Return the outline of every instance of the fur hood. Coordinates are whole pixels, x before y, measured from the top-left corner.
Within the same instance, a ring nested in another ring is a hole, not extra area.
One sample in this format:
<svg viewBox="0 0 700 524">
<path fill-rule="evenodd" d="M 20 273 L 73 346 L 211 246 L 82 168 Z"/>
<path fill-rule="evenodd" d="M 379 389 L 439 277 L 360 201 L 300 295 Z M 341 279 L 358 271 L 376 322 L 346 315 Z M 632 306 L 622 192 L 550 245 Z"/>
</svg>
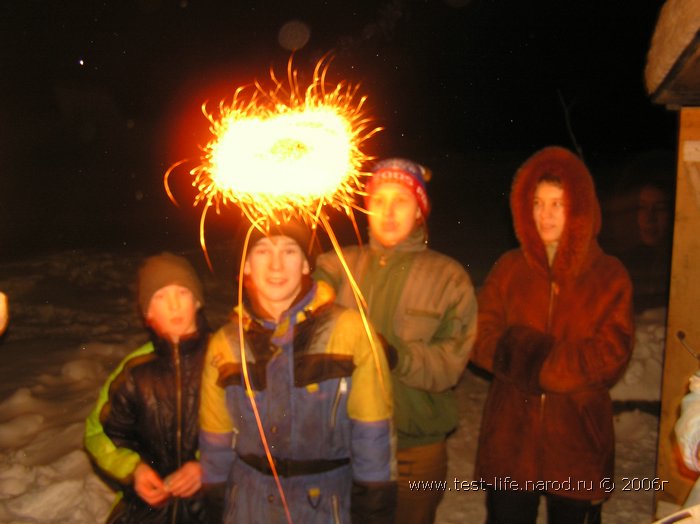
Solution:
<svg viewBox="0 0 700 524">
<path fill-rule="evenodd" d="M 566 214 L 566 221 L 551 271 L 555 278 L 577 276 L 589 263 L 592 258 L 601 253 L 596 239 L 601 227 L 601 213 L 592 177 L 584 163 L 575 155 L 567 149 L 556 146 L 550 146 L 539 151 L 530 157 L 517 171 L 512 186 L 510 202 L 515 232 L 528 264 L 546 271 L 548 267 L 546 251 L 537 231 L 533 215 L 534 194 L 539 180 L 545 173 L 560 177 L 563 185 Z"/>
</svg>

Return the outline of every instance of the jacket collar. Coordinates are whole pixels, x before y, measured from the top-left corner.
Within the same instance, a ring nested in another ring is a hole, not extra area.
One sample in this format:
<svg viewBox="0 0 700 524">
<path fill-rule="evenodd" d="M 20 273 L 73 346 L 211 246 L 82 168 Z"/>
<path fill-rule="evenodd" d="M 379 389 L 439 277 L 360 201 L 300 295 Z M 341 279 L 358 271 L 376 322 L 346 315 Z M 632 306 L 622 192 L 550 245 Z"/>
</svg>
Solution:
<svg viewBox="0 0 700 524">
<path fill-rule="evenodd" d="M 196 352 L 200 349 L 201 345 L 208 337 L 210 330 L 208 323 L 201 308 L 197 313 L 196 322 L 197 326 L 197 330 L 191 335 L 181 338 L 177 346 L 181 355 L 185 355 Z M 158 335 L 150 326 L 148 329 L 150 339 L 154 347 L 156 354 L 160 356 L 170 356 L 175 345 L 170 341 Z"/>
<path fill-rule="evenodd" d="M 300 293 L 287 311 L 282 314 L 279 323 L 265 318 L 253 306 L 244 289 L 244 303 L 237 305 L 234 309 L 234 316 L 242 315 L 244 328 L 247 332 L 252 329 L 272 332 L 272 337 L 281 336 L 290 331 L 291 327 L 302 322 L 314 314 L 320 309 L 332 303 L 335 297 L 335 292 L 330 285 L 322 281 L 318 282 L 310 279 L 304 279 L 305 283 Z M 258 325 L 256 329 L 252 324 Z"/>
<path fill-rule="evenodd" d="M 388 248 L 384 247 L 374 236 L 370 229 L 369 234 L 369 245 L 372 250 L 380 255 L 389 256 L 394 253 L 413 253 L 423 251 L 427 249 L 427 229 L 424 225 L 420 225 L 411 232 L 407 238 L 395 246 Z"/>
</svg>

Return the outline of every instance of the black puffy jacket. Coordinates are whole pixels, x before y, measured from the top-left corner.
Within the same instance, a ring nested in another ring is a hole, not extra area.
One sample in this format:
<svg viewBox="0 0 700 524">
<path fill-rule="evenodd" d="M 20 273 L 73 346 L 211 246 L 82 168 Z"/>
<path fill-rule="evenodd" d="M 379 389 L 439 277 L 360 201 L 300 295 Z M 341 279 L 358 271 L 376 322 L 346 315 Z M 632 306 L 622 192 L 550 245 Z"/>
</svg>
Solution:
<svg viewBox="0 0 700 524">
<path fill-rule="evenodd" d="M 132 450 L 163 479 L 187 462 L 197 460 L 199 394 L 203 361 L 210 332 L 201 313 L 198 317 L 198 333 L 192 337 L 173 344 L 151 333 L 152 352 L 140 351 L 132 358 L 127 357 L 122 370 L 110 383 L 107 401 L 98 412 L 104 433 L 117 447 Z M 124 498 L 108 518 L 109 523 L 191 523 L 206 522 L 200 494 L 187 499 L 174 498 L 158 508 L 149 507 L 134 491 L 130 481 L 124 488 Z"/>
</svg>

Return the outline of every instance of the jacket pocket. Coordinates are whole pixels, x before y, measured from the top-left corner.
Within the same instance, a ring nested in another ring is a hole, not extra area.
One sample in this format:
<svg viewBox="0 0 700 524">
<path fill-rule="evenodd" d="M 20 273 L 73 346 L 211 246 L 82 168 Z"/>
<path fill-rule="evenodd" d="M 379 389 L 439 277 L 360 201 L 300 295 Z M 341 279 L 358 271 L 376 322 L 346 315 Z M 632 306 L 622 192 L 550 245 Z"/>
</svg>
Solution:
<svg viewBox="0 0 700 524">
<path fill-rule="evenodd" d="M 406 342 L 409 342 L 418 340 L 426 342 L 431 340 L 440 326 L 441 316 L 440 312 L 424 309 L 410 308 L 406 308 L 403 312 L 395 317 L 394 322 L 394 331 L 398 338 Z"/>
</svg>

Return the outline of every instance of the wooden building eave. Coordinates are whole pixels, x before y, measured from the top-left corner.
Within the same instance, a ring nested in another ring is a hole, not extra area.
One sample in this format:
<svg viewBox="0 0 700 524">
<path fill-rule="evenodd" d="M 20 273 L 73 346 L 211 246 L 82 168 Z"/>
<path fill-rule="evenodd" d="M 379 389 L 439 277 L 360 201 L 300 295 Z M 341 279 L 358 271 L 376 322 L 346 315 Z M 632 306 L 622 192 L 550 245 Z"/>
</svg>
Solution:
<svg viewBox="0 0 700 524">
<path fill-rule="evenodd" d="M 700 106 L 700 32 L 698 32 L 690 43 L 678 56 L 675 62 L 655 91 L 649 95 L 653 103 L 664 105 L 669 109 L 677 110 L 683 107 Z"/>
</svg>

